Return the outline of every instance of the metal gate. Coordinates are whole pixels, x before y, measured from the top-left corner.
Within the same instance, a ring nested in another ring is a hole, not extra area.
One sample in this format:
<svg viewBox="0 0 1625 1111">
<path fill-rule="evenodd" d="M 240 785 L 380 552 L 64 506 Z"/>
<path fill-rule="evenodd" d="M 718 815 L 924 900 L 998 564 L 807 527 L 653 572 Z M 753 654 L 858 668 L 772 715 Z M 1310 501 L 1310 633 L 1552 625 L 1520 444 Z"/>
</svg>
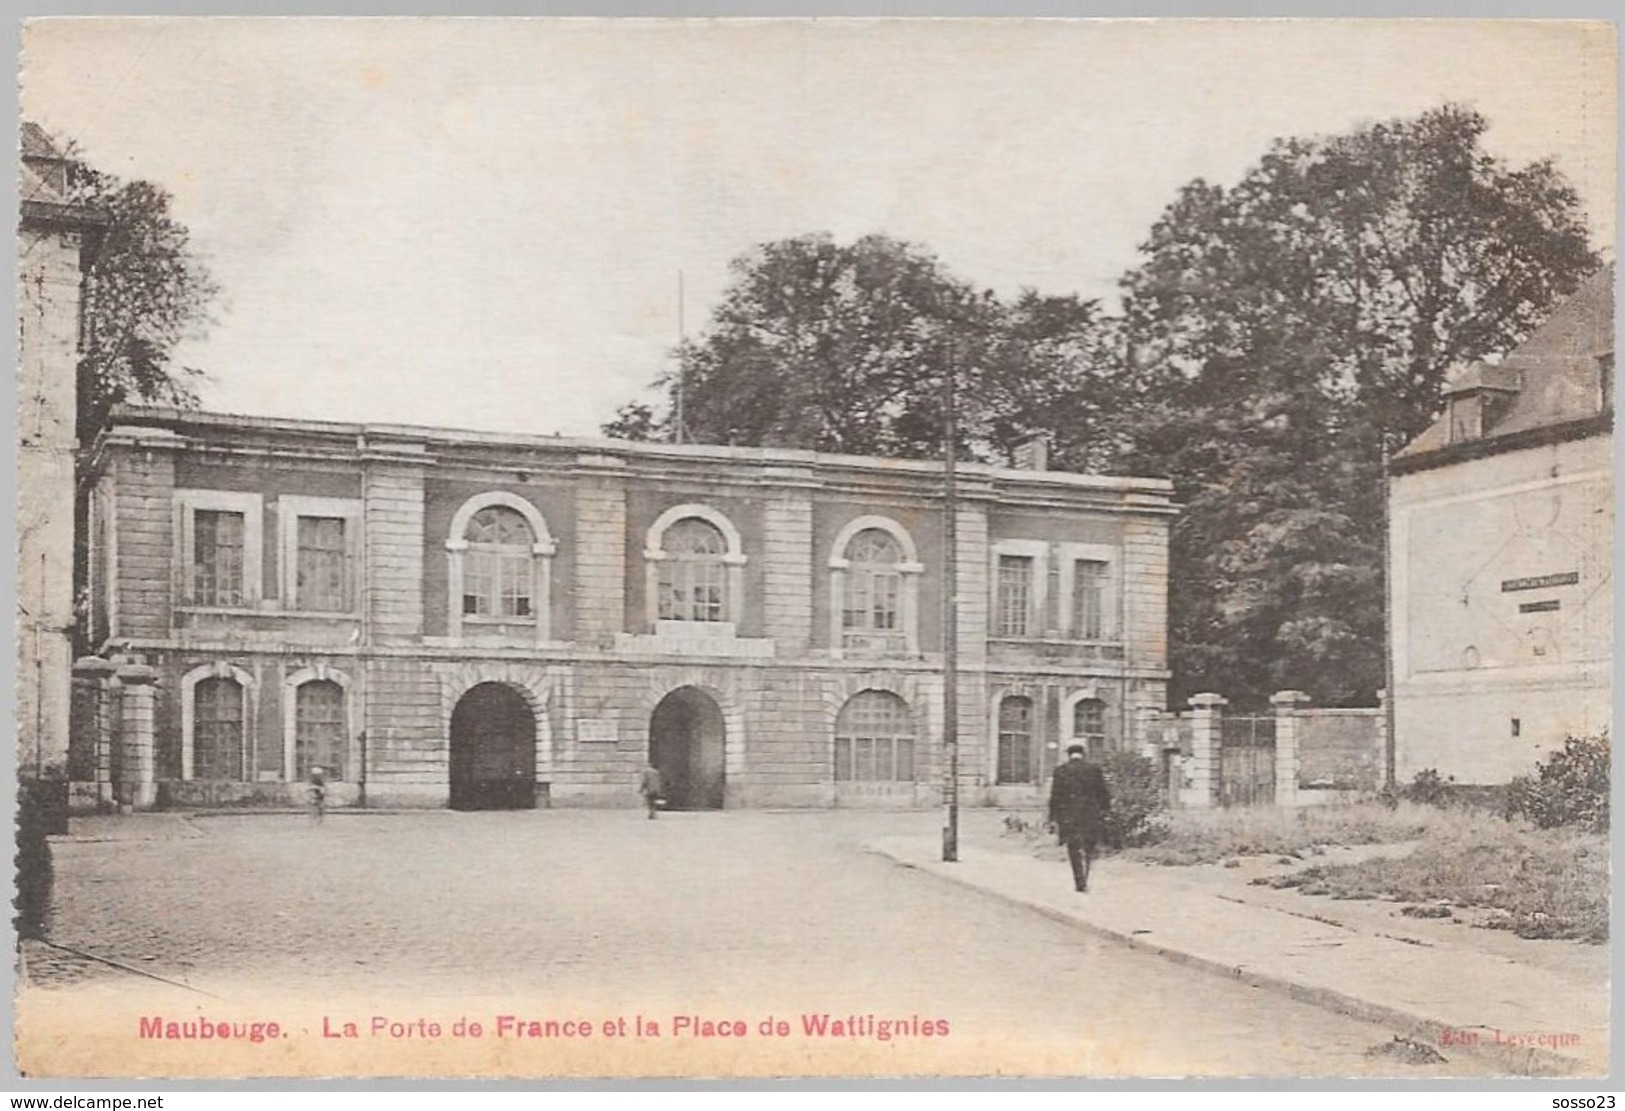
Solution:
<svg viewBox="0 0 1625 1111">
<path fill-rule="evenodd" d="M 1275 797 L 1275 717 L 1236 715 L 1222 719 L 1219 799 L 1223 807 L 1273 804 Z"/>
</svg>

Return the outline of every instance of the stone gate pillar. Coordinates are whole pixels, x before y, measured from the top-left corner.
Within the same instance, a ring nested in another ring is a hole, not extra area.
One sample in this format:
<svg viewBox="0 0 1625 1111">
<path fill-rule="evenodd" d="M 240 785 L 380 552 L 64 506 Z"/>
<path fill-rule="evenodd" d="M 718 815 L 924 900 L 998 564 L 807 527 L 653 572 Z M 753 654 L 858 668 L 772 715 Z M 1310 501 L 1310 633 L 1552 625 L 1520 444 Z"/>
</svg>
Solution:
<svg viewBox="0 0 1625 1111">
<path fill-rule="evenodd" d="M 144 665 L 127 665 L 119 669 L 117 676 L 122 688 L 120 701 L 121 795 L 118 802 L 121 809 L 153 809 L 157 796 L 155 770 L 155 689 L 158 676 L 156 670 Z"/>
<path fill-rule="evenodd" d="M 1301 713 L 1311 700 L 1305 692 L 1290 690 L 1277 692 L 1270 700 L 1275 712 L 1275 802 L 1282 806 L 1298 806 L 1299 749 L 1301 740 L 1300 730 L 1303 724 Z"/>
<path fill-rule="evenodd" d="M 114 732 L 114 695 L 111 682 L 117 670 L 116 665 L 101 657 L 92 656 L 79 659 L 73 664 L 70 728 L 69 770 L 71 780 L 80 785 L 81 799 L 88 793 L 97 809 L 110 809 L 113 805 L 112 743 Z"/>
<path fill-rule="evenodd" d="M 1221 771 L 1220 762 L 1221 757 L 1223 708 L 1228 700 L 1215 693 L 1198 693 L 1188 700 L 1192 710 L 1192 756 L 1189 767 L 1191 779 L 1191 786 L 1186 802 L 1195 807 L 1211 807 L 1217 802 Z"/>
<path fill-rule="evenodd" d="M 1136 712 L 1136 728 L 1139 754 L 1161 766 L 1163 750 L 1163 744 L 1161 736 L 1161 725 L 1162 713 L 1155 706 L 1139 706 Z"/>
</svg>

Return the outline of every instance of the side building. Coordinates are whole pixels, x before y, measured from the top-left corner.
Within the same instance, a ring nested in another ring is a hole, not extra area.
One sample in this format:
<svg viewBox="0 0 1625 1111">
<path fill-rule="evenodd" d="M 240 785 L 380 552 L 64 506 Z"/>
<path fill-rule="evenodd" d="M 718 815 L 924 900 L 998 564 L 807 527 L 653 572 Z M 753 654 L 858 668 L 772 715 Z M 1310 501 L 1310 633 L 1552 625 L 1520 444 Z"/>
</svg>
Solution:
<svg viewBox="0 0 1625 1111">
<path fill-rule="evenodd" d="M 633 804 L 637 770 L 650 758 L 666 773 L 672 806 L 925 806 L 941 800 L 945 506 L 941 464 L 766 449 L 655 445 L 130 409 L 118 411 L 91 459 L 90 623 L 101 658 L 82 662 L 81 766 L 102 769 L 76 796 L 106 805 L 201 805 L 294 799 L 313 765 L 324 767 L 339 802 L 467 808 Z M 981 803 L 1031 801 L 1067 743 L 1139 749 L 1142 711 L 1165 706 L 1168 530 L 1174 510 L 1166 481 L 964 466 L 958 474 L 961 797 Z"/>
<path fill-rule="evenodd" d="M 39 126 L 24 121 L 21 128 L 20 215 L 18 241 L 18 447 L 16 481 L 18 541 L 17 588 L 18 667 L 16 672 L 18 769 L 23 779 L 65 782 L 68 773 L 70 673 L 75 615 L 73 581 L 76 430 L 76 376 L 79 357 L 83 268 L 96 247 L 103 218 L 70 201 L 69 164 Z"/>
<path fill-rule="evenodd" d="M 1524 343 L 1498 362 L 1467 366 L 1446 386 L 1446 414 L 1392 460 L 1390 476 L 1391 550 L 1389 573 L 1394 675 L 1395 769 L 1400 783 L 1429 768 L 1464 783 L 1503 783 L 1562 747 L 1565 736 L 1595 734 L 1608 726 L 1611 711 L 1613 587 L 1613 267 L 1595 274 Z"/>
</svg>

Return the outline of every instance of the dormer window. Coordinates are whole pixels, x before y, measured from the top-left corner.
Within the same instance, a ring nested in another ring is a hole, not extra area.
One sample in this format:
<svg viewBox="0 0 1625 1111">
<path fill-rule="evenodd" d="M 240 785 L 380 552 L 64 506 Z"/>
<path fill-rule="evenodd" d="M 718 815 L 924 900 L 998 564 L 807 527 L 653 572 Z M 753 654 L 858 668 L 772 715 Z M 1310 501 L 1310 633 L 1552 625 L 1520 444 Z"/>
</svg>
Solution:
<svg viewBox="0 0 1625 1111">
<path fill-rule="evenodd" d="M 1451 397 L 1448 404 L 1449 424 L 1449 443 L 1455 443 L 1481 438 L 1483 434 L 1483 397 L 1474 393 Z"/>
<path fill-rule="evenodd" d="M 1462 370 L 1446 387 L 1447 407 L 1447 442 L 1451 444 L 1480 439 L 1493 432 L 1496 424 L 1507 411 L 1522 387 L 1521 375 L 1515 365 L 1475 363 Z"/>
</svg>

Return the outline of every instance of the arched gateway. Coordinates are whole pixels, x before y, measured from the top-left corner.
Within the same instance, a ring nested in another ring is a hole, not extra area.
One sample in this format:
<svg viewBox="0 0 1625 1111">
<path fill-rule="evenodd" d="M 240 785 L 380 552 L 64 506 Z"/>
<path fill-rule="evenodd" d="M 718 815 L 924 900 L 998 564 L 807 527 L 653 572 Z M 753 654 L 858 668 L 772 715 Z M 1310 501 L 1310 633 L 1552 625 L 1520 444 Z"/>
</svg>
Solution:
<svg viewBox="0 0 1625 1111">
<path fill-rule="evenodd" d="M 695 687 L 684 686 L 666 695 L 655 708 L 650 721 L 650 760 L 663 774 L 668 808 L 679 810 L 721 809 L 724 803 L 725 771 L 725 724 L 721 710 L 710 695 Z"/>
<path fill-rule="evenodd" d="M 535 807 L 535 717 L 524 697 L 508 685 L 485 681 L 468 690 L 455 705 L 450 722 L 450 808 L 464 810 L 499 809 L 527 809 Z"/>
</svg>

